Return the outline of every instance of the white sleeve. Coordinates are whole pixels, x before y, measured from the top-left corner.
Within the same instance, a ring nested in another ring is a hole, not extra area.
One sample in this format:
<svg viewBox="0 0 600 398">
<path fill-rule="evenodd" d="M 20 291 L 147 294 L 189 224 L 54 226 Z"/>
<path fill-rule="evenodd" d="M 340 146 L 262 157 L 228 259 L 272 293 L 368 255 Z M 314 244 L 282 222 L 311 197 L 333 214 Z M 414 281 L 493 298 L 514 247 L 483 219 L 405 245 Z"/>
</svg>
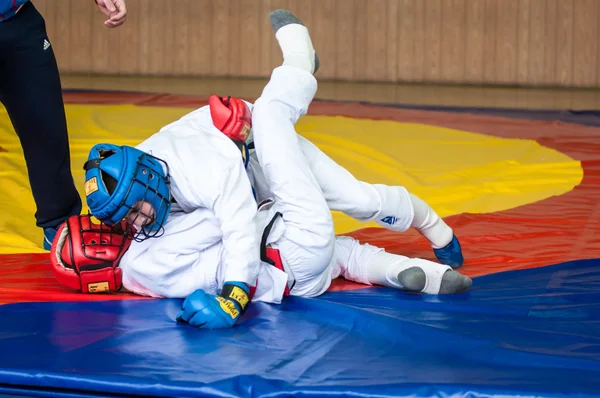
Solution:
<svg viewBox="0 0 600 398">
<path fill-rule="evenodd" d="M 255 223 L 255 219 L 257 212 L 257 206 L 252 193 L 251 185 L 241 160 L 232 163 L 217 179 L 217 190 L 212 201 L 212 209 L 221 226 L 224 251 L 222 258 L 224 270 L 224 281 L 236 281 L 243 282 L 251 286 L 255 286 L 259 271 L 260 261 L 260 239 Z"/>
</svg>

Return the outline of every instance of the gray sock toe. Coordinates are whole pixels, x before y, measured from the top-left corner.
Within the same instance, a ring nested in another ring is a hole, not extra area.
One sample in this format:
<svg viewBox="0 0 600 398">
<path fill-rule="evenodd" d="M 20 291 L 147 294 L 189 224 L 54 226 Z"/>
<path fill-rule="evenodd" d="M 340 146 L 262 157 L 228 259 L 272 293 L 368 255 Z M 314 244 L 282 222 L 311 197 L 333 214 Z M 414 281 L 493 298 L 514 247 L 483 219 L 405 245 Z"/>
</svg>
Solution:
<svg viewBox="0 0 600 398">
<path fill-rule="evenodd" d="M 405 290 L 420 292 L 425 288 L 426 280 L 426 274 L 421 268 L 417 267 L 412 267 L 400 272 L 397 277 L 399 282 L 404 286 Z"/>
<path fill-rule="evenodd" d="M 297 24 L 304 25 L 301 20 L 300 20 L 294 15 L 290 11 L 283 9 L 279 9 L 271 12 L 269 16 L 271 24 L 273 28 L 275 33 L 282 27 L 293 23 Z"/>
<path fill-rule="evenodd" d="M 468 277 L 457 272 L 452 270 L 448 270 L 444 275 L 442 281 L 439 294 L 449 294 L 461 292 L 466 290 L 472 286 L 472 280 Z"/>
</svg>

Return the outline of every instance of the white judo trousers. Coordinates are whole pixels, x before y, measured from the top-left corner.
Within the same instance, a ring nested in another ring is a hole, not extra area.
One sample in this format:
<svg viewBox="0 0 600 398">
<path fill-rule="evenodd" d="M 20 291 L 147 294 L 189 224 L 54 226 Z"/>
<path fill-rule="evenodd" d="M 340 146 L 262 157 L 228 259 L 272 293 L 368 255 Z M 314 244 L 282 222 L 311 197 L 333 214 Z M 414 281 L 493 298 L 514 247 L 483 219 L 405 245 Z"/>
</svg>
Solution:
<svg viewBox="0 0 600 398">
<path fill-rule="evenodd" d="M 290 294 L 307 297 L 318 296 L 327 290 L 332 280 L 341 275 L 347 279 L 370 285 L 369 267 L 374 256 L 383 250 L 367 244 L 361 244 L 351 237 L 335 237 L 331 210 L 340 211 L 358 220 L 367 221 L 373 220 L 384 227 L 400 232 L 407 230 L 411 225 L 414 216 L 413 207 L 409 194 L 404 187 L 365 183 L 360 181 L 322 152 L 313 144 L 296 133 L 294 126 L 298 119 L 306 113 L 316 91 L 317 82 L 313 75 L 297 68 L 282 66 L 273 71 L 271 78 L 253 109 L 253 136 L 256 149 L 256 159 L 251 159 L 251 164 L 256 171 L 253 180 L 259 199 L 272 196 L 276 204 L 269 210 L 269 217 L 278 211 L 282 216 L 278 231 L 273 232 L 270 241 L 271 246 L 279 249 L 287 272 L 291 274 L 295 282 Z M 399 283 L 393 281 L 398 271 L 414 266 L 422 267 L 428 276 L 428 291 L 437 293 L 442 276 L 450 267 L 425 260 L 394 256 L 393 261 L 396 274 L 389 277 L 392 281 L 381 280 L 382 284 L 400 288 Z M 391 262 L 385 262 L 379 266 L 387 267 Z M 379 274 L 387 274 L 384 268 Z"/>
<path fill-rule="evenodd" d="M 395 278 L 397 272 L 410 266 L 420 266 L 432 281 L 427 292 L 437 294 L 442 274 L 451 267 L 424 260 L 395 255 L 372 261 L 383 250 L 348 237 L 335 237 L 331 210 L 336 210 L 362 221 L 373 220 L 386 228 L 401 232 L 410 227 L 414 216 L 413 206 L 406 188 L 371 184 L 359 181 L 310 142 L 297 134 L 293 125 L 306 113 L 316 91 L 317 83 L 313 75 L 294 67 L 282 66 L 275 69 L 261 96 L 253 106 L 253 136 L 255 147 L 248 168 L 248 175 L 259 200 L 270 198 L 275 201 L 272 207 L 259 213 L 256 219 L 257 235 L 261 235 L 264 228 L 277 212 L 281 213 L 268 237 L 267 244 L 279 250 L 287 273 L 261 261 L 254 301 L 280 303 L 287 281 L 293 281 L 292 295 L 312 297 L 322 294 L 338 276 L 365 284 L 373 284 L 373 275 L 381 274 L 375 283 L 401 288 Z M 182 210 L 174 206 L 161 237 L 133 243 L 121 262 L 124 288 L 145 296 L 183 298 L 199 288 L 210 294 L 219 294 L 225 280 L 224 252 L 220 228 L 211 212 L 204 208 Z M 185 116 L 187 125 L 211 133 L 214 126 L 205 106 Z M 190 146 L 181 138 L 166 131 L 162 136 L 166 141 L 155 141 L 154 153 L 177 165 L 177 153 L 159 152 L 168 140 Z M 171 167 L 173 182 L 181 181 L 187 165 L 183 159 L 181 167 Z M 369 269 L 374 263 L 381 268 L 377 273 Z"/>
</svg>

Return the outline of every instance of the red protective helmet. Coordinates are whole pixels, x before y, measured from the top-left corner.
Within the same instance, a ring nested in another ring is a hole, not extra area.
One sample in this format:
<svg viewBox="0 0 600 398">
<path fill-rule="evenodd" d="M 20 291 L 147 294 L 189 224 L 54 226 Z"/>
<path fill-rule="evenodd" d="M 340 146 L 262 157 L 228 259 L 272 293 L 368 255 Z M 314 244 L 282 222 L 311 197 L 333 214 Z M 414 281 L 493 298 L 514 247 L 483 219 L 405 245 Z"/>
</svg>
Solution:
<svg viewBox="0 0 600 398">
<path fill-rule="evenodd" d="M 231 139 L 235 141 L 246 142 L 252 126 L 252 116 L 248 107 L 244 101 L 235 97 L 220 97 L 216 95 L 209 96 L 209 107 L 214 126 Z"/>
<path fill-rule="evenodd" d="M 56 278 L 62 285 L 86 293 L 117 292 L 122 286 L 122 275 L 119 262 L 131 243 L 132 232 L 123 220 L 120 225 L 111 226 L 101 223 L 97 224 L 93 222 L 90 215 L 76 215 L 71 217 L 61 225 L 57 232 L 51 248 L 51 259 L 52 269 Z"/>
</svg>

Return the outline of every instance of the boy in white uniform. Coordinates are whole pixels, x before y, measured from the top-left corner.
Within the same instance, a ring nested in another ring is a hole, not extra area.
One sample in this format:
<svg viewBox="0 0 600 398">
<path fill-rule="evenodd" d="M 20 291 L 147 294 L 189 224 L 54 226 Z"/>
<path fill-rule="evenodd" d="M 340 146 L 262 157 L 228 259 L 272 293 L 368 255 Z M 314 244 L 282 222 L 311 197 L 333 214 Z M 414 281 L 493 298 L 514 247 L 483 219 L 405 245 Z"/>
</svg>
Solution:
<svg viewBox="0 0 600 398">
<path fill-rule="evenodd" d="M 462 255 L 459 243 L 452 231 L 426 203 L 407 192 L 405 188 L 369 184 L 359 181 L 308 141 L 295 133 L 294 124 L 306 112 L 316 92 L 317 82 L 313 75 L 319 65 L 306 27 L 287 10 L 271 12 L 270 18 L 283 54 L 283 65 L 275 69 L 261 96 L 254 104 L 226 101 L 225 106 L 243 113 L 238 119 L 249 122 L 250 114 L 255 149 L 244 162 L 235 144 L 246 139 L 249 128 L 226 135 L 215 127 L 223 124 L 209 106 L 203 107 L 166 126 L 135 149 L 102 144 L 94 147 L 86 164 L 86 196 L 92 215 L 108 224 L 117 224 L 124 218 L 139 229 L 135 240 L 120 261 L 123 287 L 135 293 L 149 296 L 185 298 L 178 320 L 200 327 L 217 328 L 233 326 L 250 300 L 279 303 L 286 294 L 308 297 L 318 296 L 327 290 L 332 280 L 340 276 L 353 281 L 433 294 L 462 292 L 470 287 L 472 281 L 446 265 L 387 253 L 382 249 L 345 237 L 335 237 L 331 210 L 337 210 L 362 221 L 374 220 L 383 227 L 401 232 L 413 227 L 429 239 L 439 260 L 456 267 L 462 265 Z M 256 201 L 272 198 L 257 211 Z"/>
</svg>

